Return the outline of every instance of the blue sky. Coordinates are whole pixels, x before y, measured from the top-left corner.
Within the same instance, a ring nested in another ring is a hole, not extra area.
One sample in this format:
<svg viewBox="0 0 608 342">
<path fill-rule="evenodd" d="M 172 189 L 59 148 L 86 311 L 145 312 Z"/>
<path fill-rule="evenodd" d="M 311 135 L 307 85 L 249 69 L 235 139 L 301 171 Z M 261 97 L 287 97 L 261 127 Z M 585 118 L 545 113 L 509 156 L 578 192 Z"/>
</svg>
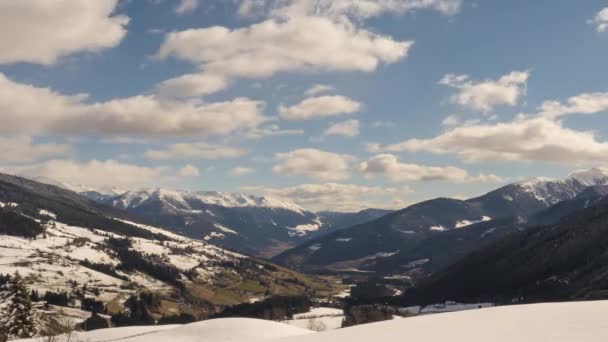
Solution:
<svg viewBox="0 0 608 342">
<path fill-rule="evenodd" d="M 608 49 L 608 2 L 591 0 L 574 4 L 570 1 L 424 0 L 198 0 L 75 0 L 49 6 L 44 0 L 0 1 L 0 44 L 0 120 L 0 168 L 7 172 L 102 188 L 116 186 L 124 189 L 152 186 L 197 190 L 244 191 L 287 198 L 312 209 L 355 210 L 371 206 L 395 208 L 436 196 L 472 197 L 511 181 L 536 176 L 563 177 L 576 168 L 607 165 L 608 159 L 608 84 L 605 71 Z"/>
</svg>

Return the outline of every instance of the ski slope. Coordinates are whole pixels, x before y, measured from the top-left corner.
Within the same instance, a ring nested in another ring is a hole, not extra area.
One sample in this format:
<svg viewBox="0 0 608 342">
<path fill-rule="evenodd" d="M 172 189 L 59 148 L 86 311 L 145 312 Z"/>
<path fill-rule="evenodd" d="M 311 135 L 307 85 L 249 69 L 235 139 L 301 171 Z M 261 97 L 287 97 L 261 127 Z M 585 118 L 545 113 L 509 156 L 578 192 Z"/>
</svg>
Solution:
<svg viewBox="0 0 608 342">
<path fill-rule="evenodd" d="M 537 342 L 541 341 L 562 342 L 608 342 L 608 321 L 605 316 L 608 311 L 608 301 L 590 302 L 556 303 L 497 307 L 400 319 L 322 332 L 315 332 L 277 322 L 250 319 L 232 318 L 205 321 L 181 326 L 143 327 L 108 329 L 85 333 L 78 333 L 78 340 L 93 342 L 121 341 L 126 342 L 257 342 L 269 341 L 278 342 L 367 342 L 380 339 L 389 341 L 462 342 Z M 65 342 L 64 338 L 56 342 Z"/>
</svg>

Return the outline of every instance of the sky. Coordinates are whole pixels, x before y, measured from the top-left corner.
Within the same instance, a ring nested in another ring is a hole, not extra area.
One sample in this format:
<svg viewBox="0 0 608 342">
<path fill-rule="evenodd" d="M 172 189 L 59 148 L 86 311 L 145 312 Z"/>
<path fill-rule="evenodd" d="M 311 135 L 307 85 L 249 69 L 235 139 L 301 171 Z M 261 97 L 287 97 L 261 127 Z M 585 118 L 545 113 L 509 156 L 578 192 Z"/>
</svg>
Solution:
<svg viewBox="0 0 608 342">
<path fill-rule="evenodd" d="M 471 198 L 510 182 L 537 176 L 563 178 L 576 169 L 608 165 L 608 84 L 606 64 L 608 57 L 608 1 L 449 0 L 0 0 L 0 171 L 40 179 L 85 185 L 96 189 L 158 187 L 188 190 L 212 190 L 273 196 L 291 200 L 310 210 L 352 211 L 370 207 L 396 208 L 434 197 Z"/>
</svg>

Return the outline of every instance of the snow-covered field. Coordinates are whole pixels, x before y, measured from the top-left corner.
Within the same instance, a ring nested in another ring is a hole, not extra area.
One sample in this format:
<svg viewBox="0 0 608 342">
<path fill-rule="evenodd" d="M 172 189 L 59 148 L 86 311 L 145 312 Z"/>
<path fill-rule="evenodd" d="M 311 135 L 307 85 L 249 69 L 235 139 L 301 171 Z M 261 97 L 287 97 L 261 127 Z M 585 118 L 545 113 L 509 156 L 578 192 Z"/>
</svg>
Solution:
<svg viewBox="0 0 608 342">
<path fill-rule="evenodd" d="M 308 312 L 294 315 L 293 319 L 284 321 L 282 322 L 297 327 L 312 330 L 318 330 L 322 331 L 329 330 L 334 330 L 340 328 L 344 317 L 342 309 L 328 308 L 321 307 L 312 309 Z"/>
<path fill-rule="evenodd" d="M 121 279 L 95 271 L 80 264 L 83 260 L 117 266 L 120 262 L 104 241 L 108 236 L 119 237 L 119 235 L 97 230 L 67 225 L 55 220 L 56 214 L 40 208 L 40 213 L 53 219 L 44 224 L 46 229 L 45 235 L 33 240 L 14 236 L 0 236 L 0 274 L 11 274 L 18 272 L 25 277 L 29 287 L 43 293 L 47 291 L 69 291 L 73 286 L 71 281 L 97 288 L 100 292 L 96 297 L 107 302 L 120 298 L 133 292 L 134 288 Z M 213 262 L 239 259 L 245 257 L 201 241 L 183 237 L 152 226 L 121 220 L 122 222 L 168 237 L 167 241 L 150 240 L 134 237 L 132 249 L 151 255 L 165 258 L 168 263 L 183 271 L 196 267 L 198 276 L 212 283 L 216 271 Z M 118 273 L 129 277 L 130 283 L 142 287 L 162 291 L 172 289 L 168 285 L 141 273 L 135 272 L 128 274 L 119 271 Z M 189 253 L 179 252 L 189 250 Z"/>
<path fill-rule="evenodd" d="M 259 342 L 263 341 L 284 342 L 367 342 L 380 339 L 391 341 L 460 342 L 536 342 L 540 341 L 563 342 L 608 342 L 608 321 L 605 316 L 608 311 L 608 301 L 558 303 L 496 307 L 477 310 L 447 313 L 394 320 L 323 332 L 315 332 L 281 323 L 250 319 L 218 319 L 180 326 L 151 327 L 110 329 L 78 334 L 78 340 L 90 342 L 124 341 L 133 342 L 227 342 Z"/>
</svg>

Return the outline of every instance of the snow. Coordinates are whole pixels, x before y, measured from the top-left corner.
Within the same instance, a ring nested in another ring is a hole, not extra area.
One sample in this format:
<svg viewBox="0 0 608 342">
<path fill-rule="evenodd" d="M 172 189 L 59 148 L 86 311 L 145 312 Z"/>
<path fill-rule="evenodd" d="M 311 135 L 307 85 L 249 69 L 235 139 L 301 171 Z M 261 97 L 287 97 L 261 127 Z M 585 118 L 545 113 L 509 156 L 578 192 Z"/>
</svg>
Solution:
<svg viewBox="0 0 608 342">
<path fill-rule="evenodd" d="M 127 338 L 153 334 L 162 331 L 174 329 L 180 327 L 179 325 L 163 325 L 161 326 L 142 326 L 105 329 L 96 330 L 88 332 L 74 332 L 70 339 L 72 341 L 103 342 L 115 341 L 127 339 Z M 35 338 L 31 339 L 16 340 L 20 342 L 40 342 L 41 338 Z M 59 342 L 66 342 L 67 338 L 63 336 L 56 341 Z"/>
<path fill-rule="evenodd" d="M 486 237 L 486 236 L 491 234 L 495 232 L 496 230 L 496 228 L 492 228 L 488 230 L 481 234 L 480 236 L 482 239 Z"/>
<path fill-rule="evenodd" d="M 399 253 L 399 250 L 398 250 L 394 252 L 380 252 L 373 255 L 372 257 L 377 258 L 385 258 L 393 256 Z"/>
<path fill-rule="evenodd" d="M 349 242 L 353 239 L 351 238 L 338 238 L 337 237 L 336 242 Z"/>
<path fill-rule="evenodd" d="M 321 244 L 315 244 L 308 247 L 308 248 L 313 251 L 316 251 L 322 248 Z"/>
<path fill-rule="evenodd" d="M 337 341 L 366 342 L 382 339 L 384 341 L 467 342 L 537 342 L 541 341 L 562 342 L 582 341 L 587 342 L 604 342 L 608 340 L 608 323 L 605 318 L 605 314 L 608 310 L 608 301 L 592 301 L 588 302 L 555 303 L 496 307 L 413 317 L 387 321 L 322 332 L 314 332 L 277 322 L 249 319 L 231 318 L 211 320 L 180 326 L 158 326 L 106 329 L 83 333 L 71 337 L 75 340 L 93 342 L 121 341 L 130 342 L 229 342 L 260 342 L 264 341 L 283 342 L 333 342 Z M 20 341 L 35 342 L 34 339 Z"/>
<path fill-rule="evenodd" d="M 18 205 L 17 203 L 11 202 L 8 203 L 0 202 L 0 208 L 3 208 L 8 206 L 9 207 L 17 207 Z"/>
<path fill-rule="evenodd" d="M 593 168 L 586 170 L 577 170 L 570 174 L 568 178 L 577 180 L 581 183 L 586 186 L 601 185 L 608 184 L 608 168 Z"/>
<path fill-rule="evenodd" d="M 342 322 L 344 318 L 343 310 L 341 309 L 320 307 L 311 309 L 309 312 L 294 315 L 293 319 L 283 321 L 283 323 L 305 329 L 316 329 L 324 331 L 327 330 L 332 330 L 341 328 Z M 312 324 L 315 327 L 311 327 Z"/>
<path fill-rule="evenodd" d="M 440 225 L 441 226 L 433 226 L 429 228 L 429 230 L 434 231 L 445 231 L 448 229 L 444 227 Z"/>
<path fill-rule="evenodd" d="M 121 341 L 128 342 L 163 342 L 167 341 L 176 342 L 198 342 L 203 341 L 214 342 L 243 341 L 243 342 L 276 340 L 298 336 L 313 334 L 311 331 L 304 329 L 277 322 L 242 318 L 227 318 L 206 321 L 185 325 L 172 329 L 132 338 L 124 339 Z"/>
<path fill-rule="evenodd" d="M 213 232 L 210 233 L 210 234 L 204 237 L 205 242 L 206 241 L 209 241 L 215 238 L 217 238 L 221 239 L 225 238 L 225 235 L 221 233 Z"/>
<path fill-rule="evenodd" d="M 342 309 L 322 307 L 318 307 L 320 308 L 313 308 L 308 312 L 304 313 L 296 314 L 292 317 L 295 319 L 306 319 L 324 316 L 330 316 L 343 315 L 343 311 Z"/>
<path fill-rule="evenodd" d="M 548 206 L 555 204 L 565 199 L 570 199 L 575 197 L 581 189 L 579 189 L 580 185 L 573 184 L 573 180 L 577 180 L 571 174 L 571 177 L 565 180 L 554 180 L 549 178 L 539 177 L 530 179 L 515 183 L 513 184 L 519 187 L 523 192 L 527 193 L 533 197 L 538 201 L 544 203 Z"/>
<path fill-rule="evenodd" d="M 226 233 L 237 235 L 240 235 L 237 232 L 224 226 L 220 224 L 216 223 L 215 226 L 218 229 Z"/>
<path fill-rule="evenodd" d="M 287 227 L 287 229 L 291 231 L 296 235 L 300 236 L 304 236 L 308 234 L 310 232 L 318 231 L 321 227 L 322 223 L 319 219 L 314 219 L 314 223 L 308 224 L 304 224 L 298 225 L 294 227 Z"/>
<path fill-rule="evenodd" d="M 445 302 L 447 303 L 440 304 L 428 305 L 424 307 L 420 310 L 419 314 L 430 314 L 452 312 L 456 312 L 476 309 L 493 307 L 495 305 L 492 303 L 483 303 L 463 304 L 451 302 Z"/>
<path fill-rule="evenodd" d="M 477 220 L 461 220 L 456 223 L 454 228 L 456 229 L 466 227 L 477 223 L 490 221 L 493 219 L 492 218 L 487 216 L 483 216 L 481 219 Z"/>
<path fill-rule="evenodd" d="M 312 335 L 300 336 L 278 340 L 277 342 L 333 342 L 337 341 L 366 342 L 381 339 L 385 341 L 465 342 L 536 342 L 540 341 L 563 342 L 583 341 L 588 342 L 608 341 L 608 324 L 604 318 L 608 306 L 608 302 L 579 302 L 577 303 L 567 303 L 509 306 L 423 316 L 387 321 L 318 333 Z"/>
<path fill-rule="evenodd" d="M 306 210 L 292 202 L 270 197 L 259 197 L 247 194 L 239 194 L 210 191 L 201 191 L 197 192 L 176 190 L 172 190 L 157 188 L 150 188 L 126 192 L 114 200 L 114 205 L 123 208 L 134 208 L 139 206 L 151 198 L 157 198 L 179 210 L 193 211 L 190 202 L 194 201 L 212 205 L 216 205 L 224 207 L 257 207 L 288 210 L 296 212 L 303 215 Z"/>
<path fill-rule="evenodd" d="M 425 259 L 421 259 L 410 262 L 407 264 L 402 266 L 402 267 L 407 268 L 412 268 L 419 267 L 430 262 L 430 259 L 426 258 Z"/>
<path fill-rule="evenodd" d="M 56 220 L 57 219 L 57 215 L 49 211 L 42 209 L 40 209 L 39 212 L 40 215 L 49 217 Z"/>
</svg>

